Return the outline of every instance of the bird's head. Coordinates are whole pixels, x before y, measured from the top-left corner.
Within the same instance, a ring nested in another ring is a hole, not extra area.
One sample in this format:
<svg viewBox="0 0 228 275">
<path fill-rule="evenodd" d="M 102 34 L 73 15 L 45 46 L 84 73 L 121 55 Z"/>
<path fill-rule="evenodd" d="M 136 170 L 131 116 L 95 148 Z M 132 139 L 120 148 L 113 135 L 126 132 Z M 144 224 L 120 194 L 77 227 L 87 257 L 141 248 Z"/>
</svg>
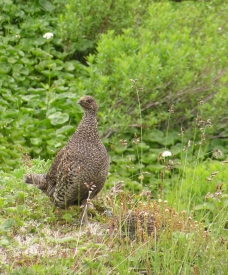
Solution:
<svg viewBox="0 0 228 275">
<path fill-rule="evenodd" d="M 89 96 L 85 95 L 84 97 L 83 95 L 77 103 L 81 105 L 81 106 L 84 110 L 85 111 L 93 112 L 97 113 L 97 112 L 99 108 L 95 100 L 92 96 Z"/>
</svg>

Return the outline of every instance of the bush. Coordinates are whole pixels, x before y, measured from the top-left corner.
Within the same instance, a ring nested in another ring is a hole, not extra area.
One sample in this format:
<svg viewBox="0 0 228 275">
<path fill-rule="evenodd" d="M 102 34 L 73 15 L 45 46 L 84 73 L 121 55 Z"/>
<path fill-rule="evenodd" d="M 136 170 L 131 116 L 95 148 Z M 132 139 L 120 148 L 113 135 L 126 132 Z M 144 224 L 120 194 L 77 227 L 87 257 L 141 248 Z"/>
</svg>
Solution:
<svg viewBox="0 0 228 275">
<path fill-rule="evenodd" d="M 127 28 L 122 35 L 116 36 L 113 31 L 103 35 L 97 46 L 97 54 L 88 56 L 91 83 L 85 82 L 85 88 L 102 98 L 111 106 L 109 121 L 118 128 L 120 126 L 140 124 L 136 89 L 131 89 L 130 79 L 137 79 L 138 88 L 142 88 L 139 93 L 143 118 L 144 127 L 158 126 L 163 128 L 168 116 L 168 110 L 173 104 L 175 112 L 170 127 L 189 126 L 196 116 L 197 110 L 197 103 L 200 97 L 204 97 L 204 116 L 210 118 L 215 124 L 217 131 L 224 128 L 227 115 L 226 100 L 226 85 L 228 78 L 226 62 L 226 49 L 227 41 L 225 20 L 228 7 L 227 4 L 195 3 L 184 2 L 180 5 L 175 5 L 168 3 L 154 3 L 149 6 L 147 17 L 139 28 Z M 124 116 L 124 122 L 120 120 Z"/>
<path fill-rule="evenodd" d="M 117 140 L 125 136 L 129 139 L 143 127 L 145 146 L 157 144 L 161 147 L 177 144 L 178 138 L 167 141 L 166 137 L 158 144 L 154 133 L 151 138 L 151 127 L 157 127 L 163 130 L 167 120 L 172 128 L 190 124 L 197 112 L 197 102 L 200 96 L 204 96 L 203 115 L 215 122 L 222 135 L 226 134 L 226 93 L 227 74 L 225 49 L 227 44 L 226 23 L 227 4 L 221 2 L 199 3 L 185 2 L 176 4 L 168 1 L 150 3 L 146 1 L 130 1 L 120 2 L 92 1 L 88 4 L 78 0 L 73 0 L 66 3 L 62 0 L 30 2 L 3 0 L 0 5 L 2 10 L 0 36 L 0 52 L 1 94 L 0 98 L 1 156 L 2 169 L 8 170 L 16 166 L 20 161 L 21 151 L 28 152 L 33 157 L 52 158 L 56 151 L 65 144 L 81 117 L 81 110 L 75 103 L 82 94 L 93 94 L 101 106 L 99 126 L 101 131 L 107 137 L 117 132 L 112 141 L 115 145 Z M 47 32 L 51 32 L 55 35 L 49 41 L 42 37 Z M 168 110 L 173 103 L 175 112 L 170 121 Z M 145 159 L 150 159 L 145 149 Z M 115 152 L 110 144 L 111 154 Z M 109 146 L 109 139 L 104 142 Z M 223 146 L 227 146 L 225 140 Z"/>
</svg>

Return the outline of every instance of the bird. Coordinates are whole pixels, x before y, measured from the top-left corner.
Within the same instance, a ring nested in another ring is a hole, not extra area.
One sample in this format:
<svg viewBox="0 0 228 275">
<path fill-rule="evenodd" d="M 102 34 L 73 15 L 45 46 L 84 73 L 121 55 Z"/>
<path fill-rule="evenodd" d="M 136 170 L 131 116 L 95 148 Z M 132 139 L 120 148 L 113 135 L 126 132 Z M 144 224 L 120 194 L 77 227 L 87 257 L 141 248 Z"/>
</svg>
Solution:
<svg viewBox="0 0 228 275">
<path fill-rule="evenodd" d="M 77 103 L 82 107 L 84 114 L 75 132 L 68 142 L 56 155 L 53 162 L 50 167 L 49 171 L 45 174 L 29 174 L 25 175 L 25 183 L 34 185 L 45 193 L 50 199 L 54 206 L 65 209 L 72 205 L 85 206 L 88 200 L 92 199 L 100 192 L 103 187 L 108 175 L 110 163 L 108 153 L 99 136 L 97 124 L 97 114 L 99 107 L 93 96 L 83 95 Z"/>
</svg>

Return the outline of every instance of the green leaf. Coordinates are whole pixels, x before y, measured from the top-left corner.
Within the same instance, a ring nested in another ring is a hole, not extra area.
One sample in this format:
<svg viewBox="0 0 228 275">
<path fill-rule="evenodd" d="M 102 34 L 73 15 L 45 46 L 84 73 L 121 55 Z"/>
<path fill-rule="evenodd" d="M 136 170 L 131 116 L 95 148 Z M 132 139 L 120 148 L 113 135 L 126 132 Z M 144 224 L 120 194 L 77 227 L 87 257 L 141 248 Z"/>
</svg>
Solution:
<svg viewBox="0 0 228 275">
<path fill-rule="evenodd" d="M 67 71 L 71 71 L 75 70 L 74 64 L 71 62 L 65 62 L 64 66 Z"/>
<path fill-rule="evenodd" d="M 50 120 L 52 125 L 56 125 L 63 124 L 69 120 L 69 115 L 66 113 L 57 112 L 55 113 L 48 116 L 48 117 Z"/>
<path fill-rule="evenodd" d="M 6 211 L 10 213 L 14 213 L 18 211 L 18 208 L 16 207 L 9 207 L 4 209 L 6 210 Z"/>
<path fill-rule="evenodd" d="M 38 138 L 30 138 L 31 144 L 36 145 L 40 145 L 42 143 L 42 139 Z"/>
<path fill-rule="evenodd" d="M 77 99 L 77 94 L 76 93 L 68 92 L 64 92 L 66 93 L 62 93 L 57 95 L 56 96 L 57 99 L 68 98 L 73 99 Z"/>
<path fill-rule="evenodd" d="M 13 72 L 16 73 L 21 73 L 22 67 L 23 69 L 23 65 L 21 64 L 15 64 L 13 67 Z"/>
<path fill-rule="evenodd" d="M 61 134 L 64 133 L 65 134 L 74 129 L 74 127 L 70 125 L 66 125 L 56 131 L 57 134 Z"/>
<path fill-rule="evenodd" d="M 18 57 L 13 56 L 8 58 L 8 62 L 12 64 L 16 63 L 18 59 Z"/>
<path fill-rule="evenodd" d="M 66 236 L 68 237 L 60 238 L 51 238 L 53 237 L 48 238 L 49 241 L 55 243 L 66 243 L 74 241 L 78 240 L 77 239 L 71 236 Z"/>
<path fill-rule="evenodd" d="M 148 164 L 150 164 L 156 162 L 158 158 L 158 155 L 153 153 L 150 153 L 150 150 L 149 153 L 150 154 L 145 154 L 145 155 L 143 154 L 142 158 L 142 162 Z"/>
<path fill-rule="evenodd" d="M 10 244 L 9 240 L 4 238 L 5 239 L 1 239 L 0 242 L 0 246 L 4 246 L 2 247 L 7 246 Z"/>
<path fill-rule="evenodd" d="M 0 63 L 0 74 L 5 74 L 9 73 L 11 69 L 11 65 L 7 63 Z"/>
<path fill-rule="evenodd" d="M 22 95 L 20 96 L 22 100 L 26 101 L 30 101 L 38 98 L 38 95 L 24 95 L 26 96 Z"/>
<path fill-rule="evenodd" d="M 58 76 L 59 72 L 57 71 L 48 70 L 44 70 L 40 72 L 44 75 L 44 76 L 52 78 Z"/>
<path fill-rule="evenodd" d="M 50 12 L 54 10 L 55 8 L 51 3 L 50 1 L 43 0 L 39 0 L 39 3 L 42 8 L 46 11 L 49 11 Z"/>
<path fill-rule="evenodd" d="M 202 203 L 204 204 L 199 204 L 194 207 L 194 210 L 209 210 L 214 211 L 215 207 L 213 203 Z"/>
<path fill-rule="evenodd" d="M 71 214 L 67 213 L 63 215 L 62 218 L 67 221 L 73 220 L 72 219 L 73 216 Z"/>
<path fill-rule="evenodd" d="M 17 80 L 20 81 L 24 81 L 25 79 L 26 78 L 19 73 L 15 72 L 11 75 Z"/>
<path fill-rule="evenodd" d="M 4 220 L 0 226 L 0 230 L 1 229 L 4 231 L 9 231 L 15 224 L 16 223 L 14 219 L 8 219 Z"/>
</svg>

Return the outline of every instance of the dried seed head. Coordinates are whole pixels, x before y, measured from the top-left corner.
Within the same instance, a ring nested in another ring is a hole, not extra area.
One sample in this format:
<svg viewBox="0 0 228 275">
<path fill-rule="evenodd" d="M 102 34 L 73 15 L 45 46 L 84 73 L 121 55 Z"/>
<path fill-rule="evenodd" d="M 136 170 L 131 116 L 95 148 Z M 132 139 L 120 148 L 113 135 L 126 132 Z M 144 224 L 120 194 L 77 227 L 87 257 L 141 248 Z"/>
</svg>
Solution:
<svg viewBox="0 0 228 275">
<path fill-rule="evenodd" d="M 222 190 L 223 184 L 221 183 L 222 184 L 217 184 L 216 187 L 216 191 L 220 191 L 224 192 L 224 190 Z"/>
<path fill-rule="evenodd" d="M 134 83 L 137 82 L 137 79 L 130 79 L 130 81 Z"/>
<path fill-rule="evenodd" d="M 114 194 L 114 195 L 119 193 L 122 192 L 123 192 L 124 182 L 122 181 L 117 181 L 119 182 L 115 183 L 114 187 L 111 188 L 110 193 Z"/>
<path fill-rule="evenodd" d="M 182 127 L 181 126 L 180 133 L 177 135 L 182 136 L 184 133 L 184 131 Z"/>
<path fill-rule="evenodd" d="M 170 160 L 168 161 L 169 165 L 174 165 L 174 164 L 173 160 Z"/>
<path fill-rule="evenodd" d="M 201 136 L 201 141 L 205 141 L 205 136 L 203 132 Z"/>
<path fill-rule="evenodd" d="M 119 140 L 120 143 L 123 147 L 127 145 L 127 140 Z"/>
<path fill-rule="evenodd" d="M 135 133 L 134 133 L 134 141 L 133 139 L 132 144 L 136 145 L 140 140 L 141 139 L 137 138 L 137 134 Z"/>
<path fill-rule="evenodd" d="M 204 98 L 202 97 L 201 96 L 198 102 L 198 105 L 201 105 L 205 102 L 202 100 Z"/>
<path fill-rule="evenodd" d="M 223 155 L 223 153 L 218 149 L 216 149 L 216 151 L 219 155 Z"/>
<path fill-rule="evenodd" d="M 220 172 L 216 171 L 212 173 L 211 172 L 211 177 L 217 176 L 216 175 Z"/>
<path fill-rule="evenodd" d="M 160 177 L 163 182 L 164 180 L 164 173 L 163 169 L 160 173 Z"/>
<path fill-rule="evenodd" d="M 172 104 L 169 110 L 170 115 L 174 113 L 173 106 Z"/>
</svg>

